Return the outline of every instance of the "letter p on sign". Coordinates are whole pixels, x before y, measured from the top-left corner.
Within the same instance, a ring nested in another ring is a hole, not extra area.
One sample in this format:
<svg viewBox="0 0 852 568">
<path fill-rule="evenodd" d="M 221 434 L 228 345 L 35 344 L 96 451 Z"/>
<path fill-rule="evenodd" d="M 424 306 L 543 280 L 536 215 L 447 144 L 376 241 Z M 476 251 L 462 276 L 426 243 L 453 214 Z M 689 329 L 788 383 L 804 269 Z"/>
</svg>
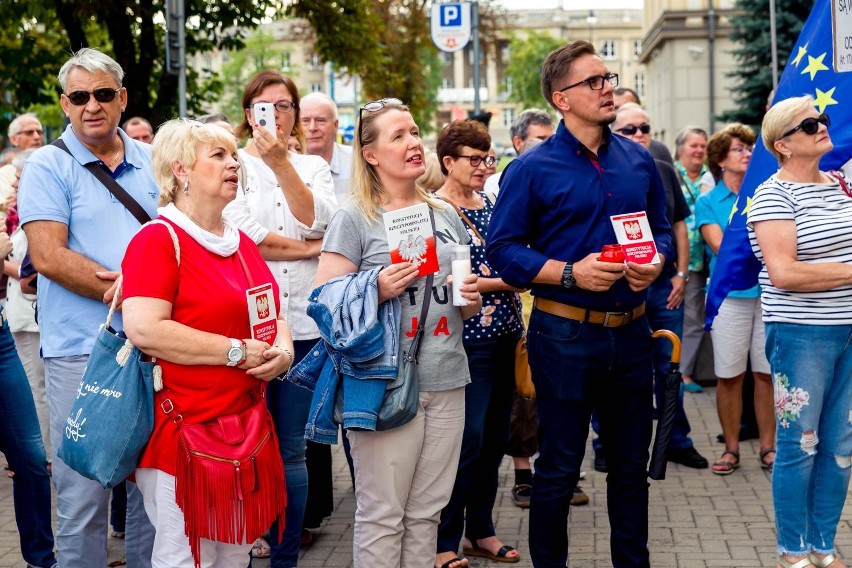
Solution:
<svg viewBox="0 0 852 568">
<path fill-rule="evenodd" d="M 442 27 L 451 26 L 462 26 L 462 20 L 460 6 L 457 4 L 440 5 L 440 21 Z"/>
</svg>

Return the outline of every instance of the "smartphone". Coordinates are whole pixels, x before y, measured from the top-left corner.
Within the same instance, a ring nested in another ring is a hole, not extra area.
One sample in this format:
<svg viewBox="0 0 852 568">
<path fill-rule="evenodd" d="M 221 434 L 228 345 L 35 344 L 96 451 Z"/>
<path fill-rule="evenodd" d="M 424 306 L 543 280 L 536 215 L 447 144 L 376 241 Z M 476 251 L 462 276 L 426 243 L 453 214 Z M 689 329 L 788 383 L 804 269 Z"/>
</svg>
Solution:
<svg viewBox="0 0 852 568">
<path fill-rule="evenodd" d="M 273 137 L 277 138 L 277 134 L 275 118 L 274 107 L 271 103 L 260 102 L 253 105 L 255 123 L 266 129 Z"/>
</svg>

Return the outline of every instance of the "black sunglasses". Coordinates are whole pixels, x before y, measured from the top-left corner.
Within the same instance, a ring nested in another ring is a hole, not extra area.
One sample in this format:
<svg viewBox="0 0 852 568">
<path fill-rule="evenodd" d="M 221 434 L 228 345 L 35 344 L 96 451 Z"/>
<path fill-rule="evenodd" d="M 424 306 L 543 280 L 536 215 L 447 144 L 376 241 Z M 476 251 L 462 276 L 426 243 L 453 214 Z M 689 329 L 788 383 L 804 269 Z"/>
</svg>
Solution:
<svg viewBox="0 0 852 568">
<path fill-rule="evenodd" d="M 454 155 L 455 158 L 467 158 L 473 168 L 477 168 L 480 164 L 484 163 L 486 167 L 491 167 L 495 164 L 496 160 L 495 156 L 467 155 Z"/>
<path fill-rule="evenodd" d="M 819 125 L 822 124 L 829 128 L 831 124 L 829 116 L 824 113 L 815 118 L 811 117 L 806 118 L 797 126 L 783 134 L 781 138 L 789 136 L 800 130 L 809 135 L 812 135 L 817 133 L 819 129 Z"/>
<path fill-rule="evenodd" d="M 641 131 L 644 134 L 649 134 L 652 127 L 648 124 L 642 124 L 638 126 L 632 125 L 627 125 L 615 131 L 628 136 L 633 136 L 637 131 Z"/>
<path fill-rule="evenodd" d="M 605 75 L 593 76 L 567 86 L 559 90 L 558 92 L 562 92 L 584 84 L 588 84 L 589 88 L 593 90 L 603 90 L 606 81 L 614 87 L 618 87 L 618 74 L 614 73 L 609 73 Z"/>
<path fill-rule="evenodd" d="M 87 104 L 92 94 L 97 102 L 106 103 L 113 101 L 118 93 L 121 89 L 101 88 L 90 92 L 88 91 L 76 91 L 66 94 L 67 97 L 72 104 L 76 106 L 82 106 Z"/>
<path fill-rule="evenodd" d="M 363 114 L 364 111 L 375 112 L 380 110 L 387 105 L 405 105 L 402 101 L 396 98 L 385 98 L 365 103 L 359 110 L 358 131 L 358 140 L 363 143 L 361 136 L 362 132 Z"/>
</svg>

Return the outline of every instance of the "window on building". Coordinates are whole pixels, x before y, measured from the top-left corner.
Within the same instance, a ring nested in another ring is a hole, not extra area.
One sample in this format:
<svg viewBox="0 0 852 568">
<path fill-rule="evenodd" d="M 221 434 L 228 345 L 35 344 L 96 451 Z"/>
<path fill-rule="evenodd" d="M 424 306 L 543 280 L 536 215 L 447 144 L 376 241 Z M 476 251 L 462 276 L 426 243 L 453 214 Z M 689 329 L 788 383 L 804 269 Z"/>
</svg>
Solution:
<svg viewBox="0 0 852 568">
<path fill-rule="evenodd" d="M 504 63 L 509 63 L 511 56 L 508 42 L 501 42 L 499 47 L 500 51 L 500 60 Z"/>
<path fill-rule="evenodd" d="M 281 66 L 282 70 L 289 70 L 291 66 L 291 54 L 286 51 L 281 51 Z"/>
<path fill-rule="evenodd" d="M 452 79 L 447 78 L 443 78 L 441 87 L 445 89 L 449 89 L 453 88 L 452 83 Z"/>
<path fill-rule="evenodd" d="M 645 86 L 645 75 L 642 73 L 637 73 L 634 77 L 634 88 L 641 99 L 645 98 L 646 91 Z"/>
<path fill-rule="evenodd" d="M 640 39 L 634 39 L 633 44 L 634 42 L 634 56 L 638 57 L 641 53 L 642 49 L 642 40 Z"/>
<path fill-rule="evenodd" d="M 312 82 L 310 88 L 312 93 L 315 92 L 322 92 L 322 84 L 318 82 Z"/>
<path fill-rule="evenodd" d="M 454 53 L 452 52 L 443 52 L 443 59 L 445 64 L 449 64 L 450 65 L 453 63 L 454 59 Z"/>
<path fill-rule="evenodd" d="M 213 69 L 212 68 L 212 57 L 208 55 L 205 55 L 203 65 L 204 65 L 204 69 L 209 70 Z"/>
<path fill-rule="evenodd" d="M 602 45 L 600 51 L 600 55 L 602 59 L 607 60 L 612 60 L 616 58 L 616 40 L 605 40 Z"/>
<path fill-rule="evenodd" d="M 506 108 L 501 111 L 501 126 L 506 129 L 511 128 L 512 124 L 515 120 L 515 108 Z"/>
<path fill-rule="evenodd" d="M 508 96 L 512 93 L 513 85 L 513 81 L 511 76 L 504 76 L 501 82 L 501 88 L 500 90 L 502 95 Z"/>
<path fill-rule="evenodd" d="M 309 60 L 309 68 L 312 70 L 317 70 L 321 68 L 321 62 L 320 57 L 318 53 L 311 53 Z"/>
</svg>

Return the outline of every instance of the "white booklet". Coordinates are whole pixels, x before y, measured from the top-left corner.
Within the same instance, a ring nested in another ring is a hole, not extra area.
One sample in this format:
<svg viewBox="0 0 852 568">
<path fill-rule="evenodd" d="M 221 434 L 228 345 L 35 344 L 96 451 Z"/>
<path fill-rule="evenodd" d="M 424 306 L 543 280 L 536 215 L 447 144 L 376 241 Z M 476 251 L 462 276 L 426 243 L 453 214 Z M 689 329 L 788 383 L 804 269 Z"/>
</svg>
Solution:
<svg viewBox="0 0 852 568">
<path fill-rule="evenodd" d="M 642 264 L 656 264 L 660 262 L 653 236 L 645 211 L 633 213 L 611 216 L 611 220 L 617 241 L 622 247 L 626 260 Z"/>
<path fill-rule="evenodd" d="M 435 239 L 432 229 L 428 206 L 425 202 L 416 205 L 384 213 L 383 220 L 385 226 L 392 263 L 410 262 L 419 268 L 418 276 L 423 276 L 437 272 L 439 267 Z"/>
</svg>

